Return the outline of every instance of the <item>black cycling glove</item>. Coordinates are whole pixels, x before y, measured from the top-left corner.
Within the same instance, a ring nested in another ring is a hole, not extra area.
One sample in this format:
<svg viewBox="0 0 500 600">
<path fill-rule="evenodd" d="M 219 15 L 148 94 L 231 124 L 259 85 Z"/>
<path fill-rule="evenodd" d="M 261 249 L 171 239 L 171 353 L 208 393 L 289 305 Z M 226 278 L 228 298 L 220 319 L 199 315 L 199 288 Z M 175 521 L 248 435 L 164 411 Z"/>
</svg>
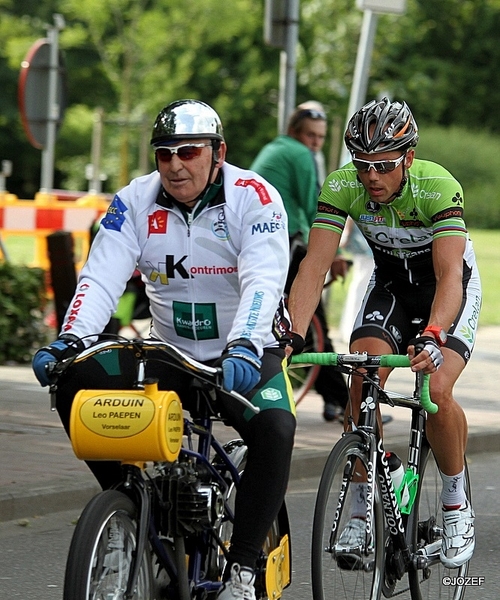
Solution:
<svg viewBox="0 0 500 600">
<path fill-rule="evenodd" d="M 305 339 L 299 334 L 290 330 L 289 334 L 290 338 L 290 345 L 292 348 L 292 355 L 296 355 L 302 353 L 305 346 Z"/>
</svg>

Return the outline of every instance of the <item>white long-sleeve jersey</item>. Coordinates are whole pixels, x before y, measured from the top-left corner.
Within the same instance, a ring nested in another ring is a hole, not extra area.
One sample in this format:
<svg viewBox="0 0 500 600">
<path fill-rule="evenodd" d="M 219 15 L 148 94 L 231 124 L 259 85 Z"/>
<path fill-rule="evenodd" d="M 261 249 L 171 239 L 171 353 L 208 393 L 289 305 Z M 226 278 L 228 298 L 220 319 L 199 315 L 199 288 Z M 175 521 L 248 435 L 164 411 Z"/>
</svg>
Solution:
<svg viewBox="0 0 500 600">
<path fill-rule="evenodd" d="M 241 338 L 249 340 L 261 355 L 264 347 L 277 346 L 277 340 L 285 334 L 285 324 L 280 319 L 281 298 L 289 264 L 289 245 L 286 214 L 281 197 L 275 188 L 257 174 L 226 163 L 222 166 L 223 188 L 201 211 L 198 206 L 190 213 L 184 213 L 163 195 L 158 171 L 135 179 L 116 195 L 101 223 L 87 262 L 81 272 L 76 291 L 64 320 L 62 332 L 82 337 L 98 333 L 106 326 L 134 270 L 138 269 L 146 286 L 152 317 L 152 336 L 171 343 L 199 361 L 216 359 L 228 342 Z"/>
</svg>

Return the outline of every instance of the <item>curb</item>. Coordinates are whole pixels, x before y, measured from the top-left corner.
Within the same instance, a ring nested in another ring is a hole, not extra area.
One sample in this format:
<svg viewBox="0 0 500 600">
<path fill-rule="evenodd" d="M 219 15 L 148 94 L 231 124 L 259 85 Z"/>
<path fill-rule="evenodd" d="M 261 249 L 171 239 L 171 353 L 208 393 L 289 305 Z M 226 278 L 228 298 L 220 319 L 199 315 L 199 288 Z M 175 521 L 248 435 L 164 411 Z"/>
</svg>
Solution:
<svg viewBox="0 0 500 600">
<path fill-rule="evenodd" d="M 100 489 L 91 474 L 79 474 L 73 482 L 54 481 L 43 484 L 37 484 L 32 487 L 21 486 L 14 493 L 0 493 L 0 522 L 46 515 L 51 513 L 83 508 L 87 503 Z M 290 476 L 291 481 L 315 477 L 319 478 L 331 450 L 314 450 L 296 449 L 293 455 Z M 467 455 L 472 456 L 487 452 L 500 452 L 500 433 L 495 431 L 469 433 Z M 386 440 L 388 447 L 402 457 L 406 456 L 407 448 L 407 440 L 401 437 Z"/>
<path fill-rule="evenodd" d="M 83 508 L 94 495 L 101 490 L 92 475 L 90 477 L 84 476 L 70 483 L 57 481 L 31 487 L 22 486 L 13 493 L 0 493 L 0 522 L 36 517 L 62 511 Z"/>
<path fill-rule="evenodd" d="M 323 468 L 331 450 L 327 451 L 323 450 L 300 450 L 293 456 L 290 476 L 290 480 L 295 480 L 321 476 Z M 494 431 L 469 433 L 467 451 L 467 456 L 470 457 L 483 453 L 492 452 L 500 452 L 500 432 Z M 386 448 L 397 454 L 403 459 L 405 459 L 408 451 L 408 438 L 400 437 L 389 438 L 385 440 Z"/>
</svg>

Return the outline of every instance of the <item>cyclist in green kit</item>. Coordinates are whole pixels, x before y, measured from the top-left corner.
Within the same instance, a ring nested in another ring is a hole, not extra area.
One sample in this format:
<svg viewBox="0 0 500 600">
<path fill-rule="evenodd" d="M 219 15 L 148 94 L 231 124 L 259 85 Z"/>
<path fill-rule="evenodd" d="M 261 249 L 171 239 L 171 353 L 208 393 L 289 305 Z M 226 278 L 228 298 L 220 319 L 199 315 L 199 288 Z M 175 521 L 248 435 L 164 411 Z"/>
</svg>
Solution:
<svg viewBox="0 0 500 600">
<path fill-rule="evenodd" d="M 453 396 L 453 387 L 469 359 L 473 349 L 481 301 L 481 286 L 473 249 L 463 218 L 464 206 L 462 188 L 453 176 L 438 164 L 414 158 L 419 131 L 407 103 L 391 102 L 385 97 L 382 101 L 370 101 L 351 117 L 345 133 L 345 143 L 352 156 L 352 162 L 327 176 L 318 201 L 318 211 L 310 235 L 307 255 L 302 262 L 291 291 L 289 306 L 294 331 L 299 341 L 293 344 L 299 347 L 320 297 L 325 276 L 335 256 L 347 217 L 352 217 L 370 246 L 374 256 L 375 268 L 351 334 L 350 351 L 377 354 L 397 353 L 410 355 L 413 370 L 431 374 L 430 393 L 439 410 L 436 415 L 428 415 L 426 432 L 441 472 L 444 532 L 440 559 L 447 568 L 456 568 L 471 558 L 474 550 L 474 514 L 464 487 L 464 459 L 467 437 L 467 422 L 464 412 Z M 359 536 L 365 536 L 365 525 L 353 516 L 340 541 L 347 546 L 359 545 Z M 351 416 L 355 424 L 360 411 L 361 379 L 353 377 L 351 392 Z M 415 319 L 423 319 L 424 331 L 418 339 L 424 350 L 415 356 Z M 390 372 L 382 368 L 380 375 L 383 386 Z M 359 482 L 361 499 L 364 484 Z"/>
</svg>

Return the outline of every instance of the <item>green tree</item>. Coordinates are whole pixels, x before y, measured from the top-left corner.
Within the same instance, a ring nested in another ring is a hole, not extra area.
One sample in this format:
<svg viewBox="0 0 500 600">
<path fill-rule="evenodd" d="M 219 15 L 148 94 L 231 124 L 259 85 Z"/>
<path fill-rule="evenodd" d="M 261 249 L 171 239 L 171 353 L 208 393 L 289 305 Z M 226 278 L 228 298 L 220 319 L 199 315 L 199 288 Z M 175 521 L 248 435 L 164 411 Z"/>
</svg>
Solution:
<svg viewBox="0 0 500 600">
<path fill-rule="evenodd" d="M 107 189 L 111 191 L 137 173 L 139 143 L 144 145 L 143 122 L 150 126 L 159 109 L 174 98 L 193 97 L 207 101 L 221 113 L 226 129 L 230 161 L 247 167 L 263 144 L 276 135 L 279 74 L 279 50 L 263 45 L 263 0 L 234 0 L 228 4 L 213 0 L 186 0 L 181 4 L 161 0 L 0 0 L 0 74 L 3 94 L 0 103 L 0 159 L 14 159 L 14 174 L 8 188 L 22 197 L 33 197 L 39 186 L 41 153 L 30 146 L 21 128 L 17 106 L 17 84 L 20 63 L 35 40 L 46 35 L 46 25 L 52 23 L 54 11 L 63 14 L 67 22 L 59 41 L 65 55 L 68 75 L 68 106 L 56 147 L 55 187 L 75 186 L 85 190 L 84 166 L 89 161 L 93 110 L 102 106 L 106 117 L 104 167 L 110 178 Z M 496 114 L 500 92 L 498 29 L 500 25 L 500 0 L 408 0 L 405 15 L 379 15 L 369 80 L 368 98 L 384 94 L 409 101 L 420 125 L 458 125 L 498 133 L 500 126 Z M 353 0 L 301 0 L 300 36 L 297 60 L 297 102 L 313 98 L 325 104 L 332 124 L 335 117 L 342 128 L 345 121 L 363 15 Z"/>
<path fill-rule="evenodd" d="M 138 141 L 137 128 L 131 136 L 131 127 L 142 122 L 143 115 L 147 115 L 150 125 L 159 109 L 172 100 L 181 97 L 195 97 L 213 104 L 224 120 L 231 149 L 231 159 L 244 160 L 241 141 L 256 136 L 255 117 L 257 110 L 265 119 L 267 107 L 259 107 L 262 98 L 273 89 L 273 79 L 277 81 L 278 53 L 272 52 L 276 68 L 262 70 L 262 43 L 257 40 L 257 30 L 261 39 L 262 11 L 251 11 L 251 0 L 238 0 L 225 4 L 212 0 L 186 0 L 180 5 L 164 0 L 64 0 L 60 5 L 71 19 L 71 30 L 64 33 L 63 39 L 69 54 L 83 47 L 98 54 L 103 73 L 112 89 L 116 114 L 111 116 L 120 125 L 120 185 L 127 183 L 130 177 L 130 147 Z M 113 154 L 117 150 L 112 141 L 108 149 Z M 268 114 L 268 124 L 274 115 Z M 255 152 L 259 149 L 254 143 Z"/>
<path fill-rule="evenodd" d="M 500 126 L 496 113 L 500 95 L 500 73 L 496 67 L 500 60 L 500 48 L 496 40 L 500 24 L 500 3 L 496 0 L 409 0 L 407 13 L 395 21 L 396 28 L 389 44 L 382 38 L 386 31 L 379 28 L 377 40 L 377 54 L 370 86 L 371 92 L 376 94 L 386 90 L 411 102 L 419 121 L 447 126 L 458 125 L 500 132 Z"/>
</svg>

